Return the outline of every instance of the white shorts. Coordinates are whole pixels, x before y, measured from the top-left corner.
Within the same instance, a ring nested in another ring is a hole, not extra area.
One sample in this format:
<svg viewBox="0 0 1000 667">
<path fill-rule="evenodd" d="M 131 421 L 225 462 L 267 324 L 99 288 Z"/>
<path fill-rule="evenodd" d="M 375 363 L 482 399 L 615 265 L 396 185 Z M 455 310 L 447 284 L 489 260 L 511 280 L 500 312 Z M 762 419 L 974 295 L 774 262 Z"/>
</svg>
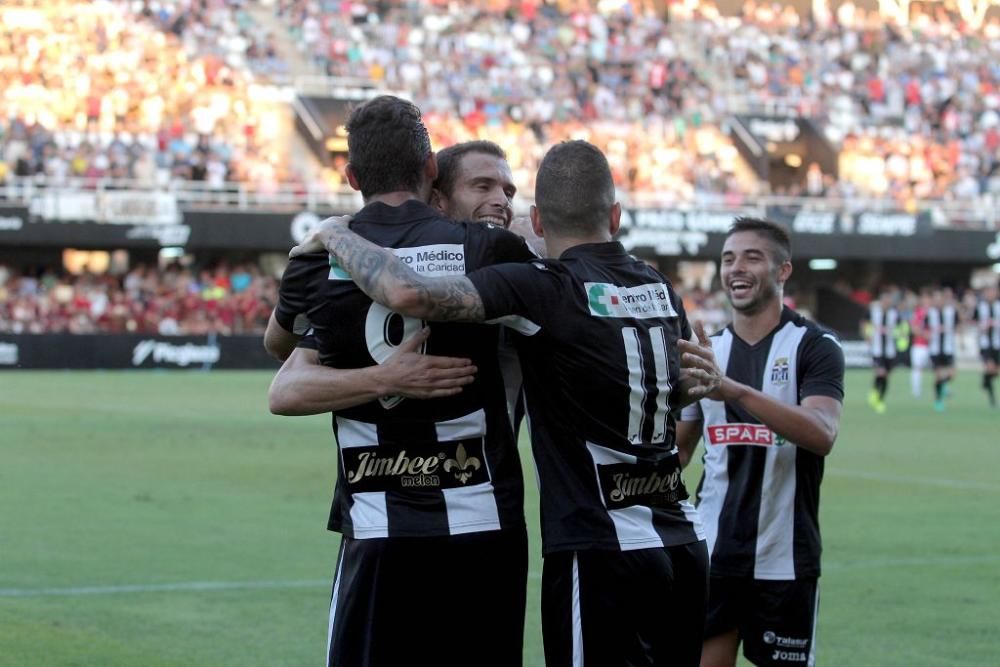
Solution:
<svg viewBox="0 0 1000 667">
<path fill-rule="evenodd" d="M 910 350 L 911 356 L 911 367 L 915 369 L 922 369 L 930 367 L 930 361 L 929 348 L 926 346 L 913 345 Z"/>
</svg>

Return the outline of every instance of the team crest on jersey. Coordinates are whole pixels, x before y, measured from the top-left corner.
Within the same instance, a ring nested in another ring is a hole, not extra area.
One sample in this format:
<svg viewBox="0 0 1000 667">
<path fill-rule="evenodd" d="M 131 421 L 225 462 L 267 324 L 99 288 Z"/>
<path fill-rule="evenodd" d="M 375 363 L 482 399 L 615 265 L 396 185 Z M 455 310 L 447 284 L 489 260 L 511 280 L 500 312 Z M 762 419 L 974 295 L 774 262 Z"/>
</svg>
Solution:
<svg viewBox="0 0 1000 667">
<path fill-rule="evenodd" d="M 629 288 L 606 283 L 588 283 L 583 284 L 587 295 L 590 315 L 600 317 L 644 319 L 666 317 L 676 317 L 677 314 L 672 305 L 666 285 L 662 283 L 651 283 Z"/>
<path fill-rule="evenodd" d="M 787 357 L 776 358 L 771 370 L 771 384 L 776 385 L 786 385 L 789 381 L 789 361 Z"/>
</svg>

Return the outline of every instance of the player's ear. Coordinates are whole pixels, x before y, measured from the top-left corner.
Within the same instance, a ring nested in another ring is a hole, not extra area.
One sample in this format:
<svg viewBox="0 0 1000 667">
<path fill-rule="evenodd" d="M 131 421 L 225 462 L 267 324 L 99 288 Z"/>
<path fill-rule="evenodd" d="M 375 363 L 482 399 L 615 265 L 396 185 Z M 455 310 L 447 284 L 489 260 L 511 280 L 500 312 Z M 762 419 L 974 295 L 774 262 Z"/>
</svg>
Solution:
<svg viewBox="0 0 1000 667">
<path fill-rule="evenodd" d="M 436 158 L 436 154 L 432 151 L 428 156 L 424 164 L 424 174 L 428 183 L 432 183 L 438 178 L 438 166 Z"/>
<path fill-rule="evenodd" d="M 533 204 L 529 209 L 529 216 L 533 232 L 540 238 L 544 237 L 544 230 L 541 223 L 541 218 L 537 206 Z"/>
<path fill-rule="evenodd" d="M 793 266 L 790 260 L 783 262 L 779 269 L 778 276 L 778 283 L 785 283 L 789 279 L 793 272 Z"/>
<path fill-rule="evenodd" d="M 622 211 L 621 206 L 619 202 L 615 202 L 610 210 L 609 221 L 609 231 L 611 236 L 614 237 L 617 233 L 619 231 Z"/>
<path fill-rule="evenodd" d="M 429 205 L 443 213 L 447 208 L 447 197 L 437 188 L 432 188 L 429 203 Z"/>
<path fill-rule="evenodd" d="M 350 163 L 345 166 L 345 174 L 349 184 L 354 191 L 361 191 L 361 188 L 354 171 Z"/>
</svg>

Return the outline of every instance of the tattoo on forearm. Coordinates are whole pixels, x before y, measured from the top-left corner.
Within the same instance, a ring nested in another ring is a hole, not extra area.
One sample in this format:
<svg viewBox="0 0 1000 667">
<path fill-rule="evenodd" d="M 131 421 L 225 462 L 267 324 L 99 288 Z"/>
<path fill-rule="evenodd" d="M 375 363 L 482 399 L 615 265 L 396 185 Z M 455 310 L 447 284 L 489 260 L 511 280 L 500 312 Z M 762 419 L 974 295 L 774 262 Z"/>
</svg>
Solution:
<svg viewBox="0 0 1000 667">
<path fill-rule="evenodd" d="M 408 314 L 436 321 L 460 321 L 479 322 L 485 319 L 484 307 L 478 292 L 466 276 L 431 278 L 421 276 L 404 264 L 389 251 L 381 248 L 343 227 L 334 230 L 326 244 L 327 249 L 361 289 L 375 301 L 385 305 L 391 303 L 393 295 L 409 290 L 414 297 L 414 312 Z"/>
</svg>

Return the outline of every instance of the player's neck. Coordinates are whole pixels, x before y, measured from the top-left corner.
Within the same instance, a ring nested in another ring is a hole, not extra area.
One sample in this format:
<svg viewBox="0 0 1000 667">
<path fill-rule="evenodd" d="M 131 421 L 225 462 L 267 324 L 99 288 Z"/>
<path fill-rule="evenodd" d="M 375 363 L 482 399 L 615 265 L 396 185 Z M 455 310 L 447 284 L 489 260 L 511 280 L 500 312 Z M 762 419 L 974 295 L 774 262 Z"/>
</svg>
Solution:
<svg viewBox="0 0 1000 667">
<path fill-rule="evenodd" d="M 597 234 L 585 237 L 565 237 L 549 234 L 542 238 L 544 239 L 547 252 L 547 257 L 554 258 L 558 258 L 566 251 L 576 246 L 587 244 L 602 243 L 606 243 L 612 240 L 609 234 Z"/>
<path fill-rule="evenodd" d="M 400 206 L 406 202 L 412 200 L 416 200 L 427 201 L 421 198 L 419 193 L 407 191 L 397 191 L 393 192 L 377 194 L 365 199 L 365 205 L 372 203 L 379 202 L 391 206 L 396 207 Z"/>
<path fill-rule="evenodd" d="M 733 331 L 741 339 L 752 346 L 764 338 L 774 330 L 780 322 L 782 313 L 782 300 L 780 294 L 774 300 L 766 304 L 759 310 L 751 314 L 734 311 L 733 324 Z"/>
</svg>

